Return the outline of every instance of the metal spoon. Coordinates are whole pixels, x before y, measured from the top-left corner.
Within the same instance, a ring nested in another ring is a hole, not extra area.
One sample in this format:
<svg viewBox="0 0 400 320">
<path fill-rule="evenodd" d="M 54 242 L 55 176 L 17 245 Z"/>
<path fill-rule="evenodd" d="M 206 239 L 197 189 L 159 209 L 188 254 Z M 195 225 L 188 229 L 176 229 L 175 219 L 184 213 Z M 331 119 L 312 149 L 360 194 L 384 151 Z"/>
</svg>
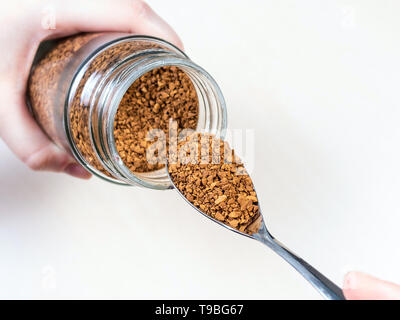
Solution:
<svg viewBox="0 0 400 320">
<path fill-rule="evenodd" d="M 290 264 L 325 298 L 331 300 L 344 300 L 345 298 L 341 289 L 334 283 L 305 261 L 292 252 L 272 236 L 267 229 L 260 208 L 260 226 L 257 233 L 253 233 L 252 235 L 246 234 L 227 225 L 211 217 L 192 204 L 180 191 L 175 185 L 168 171 L 168 161 L 166 161 L 166 167 L 169 178 L 174 188 L 193 208 L 204 216 L 210 219 L 220 225 L 243 236 L 245 236 L 259 241 L 273 250 Z"/>
</svg>

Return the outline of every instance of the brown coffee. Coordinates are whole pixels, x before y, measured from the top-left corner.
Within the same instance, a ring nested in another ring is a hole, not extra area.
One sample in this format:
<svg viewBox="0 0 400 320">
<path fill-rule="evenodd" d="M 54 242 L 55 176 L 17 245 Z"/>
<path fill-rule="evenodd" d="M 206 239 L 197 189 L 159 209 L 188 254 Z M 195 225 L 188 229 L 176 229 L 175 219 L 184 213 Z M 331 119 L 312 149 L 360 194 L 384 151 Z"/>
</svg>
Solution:
<svg viewBox="0 0 400 320">
<path fill-rule="evenodd" d="M 226 142 L 211 135 L 196 133 L 179 142 L 176 151 L 169 158 L 168 168 L 171 179 L 178 190 L 196 207 L 214 219 L 240 231 L 247 234 L 252 234 L 258 232 L 262 218 L 259 211 L 258 200 L 252 181 L 243 164 Z"/>
</svg>

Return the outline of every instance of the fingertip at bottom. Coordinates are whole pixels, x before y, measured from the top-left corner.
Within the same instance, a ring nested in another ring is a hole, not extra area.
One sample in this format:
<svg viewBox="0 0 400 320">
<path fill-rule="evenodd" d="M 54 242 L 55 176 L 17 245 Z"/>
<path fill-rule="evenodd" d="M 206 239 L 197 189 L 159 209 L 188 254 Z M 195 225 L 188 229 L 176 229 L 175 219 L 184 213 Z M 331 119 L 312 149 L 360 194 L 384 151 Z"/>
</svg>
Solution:
<svg viewBox="0 0 400 320">
<path fill-rule="evenodd" d="M 354 289 L 356 286 L 357 277 L 357 273 L 353 271 L 351 271 L 347 273 L 344 278 L 343 287 L 344 290 L 349 289 Z"/>
</svg>

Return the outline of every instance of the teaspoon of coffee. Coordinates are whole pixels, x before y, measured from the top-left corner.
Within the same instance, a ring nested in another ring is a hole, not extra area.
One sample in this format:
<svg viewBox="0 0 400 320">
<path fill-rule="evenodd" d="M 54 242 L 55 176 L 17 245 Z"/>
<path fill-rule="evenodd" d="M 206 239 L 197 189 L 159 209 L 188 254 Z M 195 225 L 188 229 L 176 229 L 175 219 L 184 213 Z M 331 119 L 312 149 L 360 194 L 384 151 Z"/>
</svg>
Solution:
<svg viewBox="0 0 400 320">
<path fill-rule="evenodd" d="M 198 212 L 220 225 L 239 234 L 259 241 L 273 250 L 290 264 L 324 297 L 331 300 L 345 300 L 343 293 L 338 286 L 309 264 L 291 251 L 271 235 L 267 228 L 259 206 L 258 198 L 251 179 L 240 160 L 226 142 L 211 135 L 196 133 L 189 136 L 185 140 L 178 142 L 176 150 L 170 150 L 166 166 L 168 174 L 173 186 L 182 197 Z"/>
</svg>

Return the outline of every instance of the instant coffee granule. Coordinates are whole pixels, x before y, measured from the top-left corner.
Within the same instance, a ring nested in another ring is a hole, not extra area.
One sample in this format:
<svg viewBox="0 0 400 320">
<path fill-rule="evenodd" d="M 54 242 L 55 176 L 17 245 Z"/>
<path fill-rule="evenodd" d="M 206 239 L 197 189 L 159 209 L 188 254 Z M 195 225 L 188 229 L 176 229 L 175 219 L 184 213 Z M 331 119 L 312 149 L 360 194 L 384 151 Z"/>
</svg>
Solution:
<svg viewBox="0 0 400 320">
<path fill-rule="evenodd" d="M 168 171 L 175 186 L 193 205 L 212 218 L 240 231 L 247 234 L 257 233 L 261 225 L 262 216 L 260 215 L 257 196 L 252 181 L 243 164 L 226 142 L 211 135 L 196 133 L 179 142 L 177 148 L 168 159 Z"/>
<path fill-rule="evenodd" d="M 147 161 L 147 150 L 154 143 L 153 139 L 146 140 L 148 132 L 153 129 L 161 129 L 165 134 L 165 138 L 169 137 L 169 124 L 175 120 L 178 135 L 184 129 L 196 129 L 198 118 L 198 100 L 196 91 L 189 77 L 181 70 L 174 66 L 169 66 L 155 69 L 145 74 L 133 83 L 124 96 L 115 115 L 114 134 L 117 150 L 126 166 L 133 172 L 147 172 L 160 169 L 165 166 L 165 159 L 160 159 L 154 163 Z M 169 142 L 167 138 L 165 148 L 167 153 Z"/>
</svg>

